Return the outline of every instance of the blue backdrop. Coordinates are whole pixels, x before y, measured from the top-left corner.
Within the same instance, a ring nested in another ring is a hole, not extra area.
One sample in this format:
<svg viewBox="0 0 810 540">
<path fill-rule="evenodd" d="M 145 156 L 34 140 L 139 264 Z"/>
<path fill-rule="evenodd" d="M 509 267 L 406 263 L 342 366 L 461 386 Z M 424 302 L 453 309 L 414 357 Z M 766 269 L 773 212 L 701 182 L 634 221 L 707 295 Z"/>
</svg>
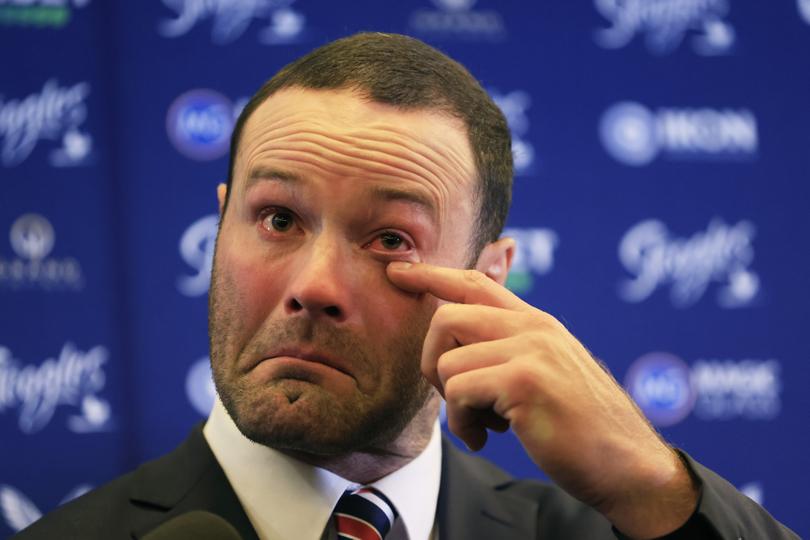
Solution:
<svg viewBox="0 0 810 540">
<path fill-rule="evenodd" d="M 68 499 L 172 448 L 207 411 L 213 396 L 207 357 L 206 296 L 216 222 L 215 185 L 227 176 L 227 143 L 233 121 L 249 95 L 281 66 L 322 43 L 361 30 L 401 32 L 420 37 L 467 65 L 507 114 L 513 136 L 517 178 L 508 232 L 519 240 L 519 255 L 509 286 L 527 300 L 559 317 L 614 373 L 667 438 L 719 472 L 801 535 L 810 534 L 810 516 L 802 493 L 810 482 L 808 420 L 810 276 L 810 1 L 614 0 L 499 2 L 492 0 L 325 1 L 305 0 L 158 0 L 123 2 L 80 0 L 0 0 L 0 433 L 0 536 L 8 535 Z M 493 438 L 484 453 L 517 475 L 540 476 L 510 433 Z"/>
</svg>

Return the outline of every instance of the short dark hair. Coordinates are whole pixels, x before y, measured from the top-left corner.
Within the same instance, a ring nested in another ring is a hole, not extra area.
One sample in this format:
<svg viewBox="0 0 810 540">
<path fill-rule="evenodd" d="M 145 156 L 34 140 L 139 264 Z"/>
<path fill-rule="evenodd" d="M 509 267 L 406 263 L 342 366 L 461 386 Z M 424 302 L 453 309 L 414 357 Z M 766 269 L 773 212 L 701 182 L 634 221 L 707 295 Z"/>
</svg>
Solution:
<svg viewBox="0 0 810 540">
<path fill-rule="evenodd" d="M 291 87 L 326 90 L 335 89 L 357 90 L 374 102 L 391 105 L 406 110 L 430 110 L 439 111 L 461 120 L 466 127 L 478 177 L 477 203 L 478 213 L 470 248 L 474 261 L 487 243 L 497 240 L 502 231 L 510 207 L 513 170 L 510 133 L 504 115 L 479 83 L 463 66 L 432 47 L 418 40 L 404 35 L 377 33 L 360 33 L 329 43 L 290 63 L 264 84 L 248 101 L 237 120 L 231 137 L 228 188 L 225 204 L 226 209 L 233 179 L 234 167 L 242 130 L 248 118 L 266 99 L 279 90 Z"/>
</svg>

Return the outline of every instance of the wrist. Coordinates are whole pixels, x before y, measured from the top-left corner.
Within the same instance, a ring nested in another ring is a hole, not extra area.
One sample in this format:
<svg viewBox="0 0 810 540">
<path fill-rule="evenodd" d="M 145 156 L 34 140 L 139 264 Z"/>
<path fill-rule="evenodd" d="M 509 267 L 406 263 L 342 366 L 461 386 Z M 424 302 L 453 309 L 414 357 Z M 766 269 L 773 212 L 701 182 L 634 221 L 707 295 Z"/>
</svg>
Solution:
<svg viewBox="0 0 810 540">
<path fill-rule="evenodd" d="M 628 482 L 625 487 L 602 512 L 618 530 L 628 537 L 637 540 L 645 540 L 665 536 L 678 529 L 688 522 L 697 508 L 700 492 L 700 483 L 676 451 L 666 446 L 666 452 L 655 462 L 651 460 L 637 464 L 638 477 Z"/>
</svg>

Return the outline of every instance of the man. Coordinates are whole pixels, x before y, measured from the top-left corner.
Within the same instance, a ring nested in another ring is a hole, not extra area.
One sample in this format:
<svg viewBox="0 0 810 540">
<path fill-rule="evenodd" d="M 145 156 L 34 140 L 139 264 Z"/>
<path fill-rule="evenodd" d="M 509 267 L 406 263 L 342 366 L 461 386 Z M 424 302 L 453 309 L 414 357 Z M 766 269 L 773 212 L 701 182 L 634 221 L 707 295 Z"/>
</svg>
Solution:
<svg viewBox="0 0 810 540">
<path fill-rule="evenodd" d="M 222 516 L 246 538 L 327 538 L 346 533 L 343 524 L 355 518 L 343 507 L 347 489 L 384 510 L 389 539 L 532 538 L 796 538 L 716 475 L 666 445 L 603 366 L 553 317 L 523 302 L 503 287 L 514 252 L 513 240 L 499 238 L 509 205 L 512 173 L 509 133 L 501 112 L 464 68 L 421 42 L 398 35 L 360 34 L 328 44 L 288 66 L 262 87 L 243 110 L 232 137 L 230 177 L 218 190 L 221 219 L 214 263 L 209 309 L 212 368 L 219 397 L 207 424 L 173 453 L 63 507 L 22 533 L 20 538 L 105 538 L 139 536 L 162 528 L 173 517 L 200 509 Z M 513 431 L 531 458 L 560 488 L 514 480 L 492 465 L 465 455 L 440 440 L 437 418 L 441 396 L 447 401 L 448 427 L 474 451 L 485 445 L 488 429 Z"/>
</svg>

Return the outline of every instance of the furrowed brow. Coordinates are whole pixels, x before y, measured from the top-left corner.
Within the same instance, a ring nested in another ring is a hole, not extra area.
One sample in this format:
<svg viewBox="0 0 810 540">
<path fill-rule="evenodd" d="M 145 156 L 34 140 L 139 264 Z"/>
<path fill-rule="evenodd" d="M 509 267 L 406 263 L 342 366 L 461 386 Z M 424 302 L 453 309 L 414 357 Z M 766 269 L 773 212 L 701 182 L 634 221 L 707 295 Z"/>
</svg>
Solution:
<svg viewBox="0 0 810 540">
<path fill-rule="evenodd" d="M 246 191 L 258 183 L 264 181 L 274 181 L 289 184 L 299 183 L 302 180 L 300 176 L 291 172 L 273 168 L 261 167 L 257 167 L 251 171 L 247 179 L 246 186 Z"/>
</svg>

